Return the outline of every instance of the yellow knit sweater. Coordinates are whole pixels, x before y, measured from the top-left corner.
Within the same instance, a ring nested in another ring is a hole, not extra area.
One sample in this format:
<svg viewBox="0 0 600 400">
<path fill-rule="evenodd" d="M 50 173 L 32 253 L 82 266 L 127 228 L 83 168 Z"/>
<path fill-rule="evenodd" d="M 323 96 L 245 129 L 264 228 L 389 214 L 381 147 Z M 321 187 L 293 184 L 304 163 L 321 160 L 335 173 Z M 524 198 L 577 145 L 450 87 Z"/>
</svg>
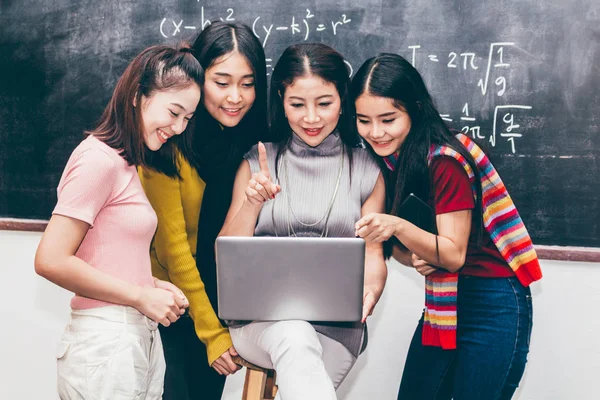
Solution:
<svg viewBox="0 0 600 400">
<path fill-rule="evenodd" d="M 198 175 L 196 171 L 183 157 L 179 156 L 178 160 L 181 178 L 170 178 L 163 174 L 145 169 L 138 172 L 147 196 L 158 217 L 158 227 L 151 246 L 152 274 L 159 279 L 170 281 L 183 291 L 190 303 L 189 312 L 193 320 L 198 338 L 206 345 L 209 364 L 211 364 L 233 345 L 227 329 L 222 326 L 211 305 L 195 262 L 199 214 L 205 187 L 205 183 Z"/>
</svg>

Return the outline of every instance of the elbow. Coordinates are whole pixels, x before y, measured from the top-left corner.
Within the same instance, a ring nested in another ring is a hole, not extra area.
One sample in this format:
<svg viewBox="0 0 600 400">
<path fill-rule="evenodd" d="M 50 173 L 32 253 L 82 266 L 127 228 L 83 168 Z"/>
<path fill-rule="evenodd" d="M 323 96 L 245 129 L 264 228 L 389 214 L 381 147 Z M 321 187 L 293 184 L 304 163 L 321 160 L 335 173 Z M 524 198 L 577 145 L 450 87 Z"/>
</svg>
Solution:
<svg viewBox="0 0 600 400">
<path fill-rule="evenodd" d="M 51 261 L 54 257 L 46 256 L 42 255 L 38 252 L 35 257 L 34 264 L 35 272 L 40 276 L 48 280 L 53 281 L 52 277 L 55 276 L 57 269 L 56 263 Z"/>
<path fill-rule="evenodd" d="M 455 273 L 459 271 L 464 265 L 466 260 L 466 252 L 462 253 L 461 251 L 461 253 L 456 255 L 453 259 L 446 263 L 444 263 L 444 268 L 450 272 Z"/>
<path fill-rule="evenodd" d="M 36 254 L 36 256 L 34 262 L 34 266 L 36 274 L 47 279 L 49 275 L 51 275 L 52 266 L 42 257 Z"/>
</svg>

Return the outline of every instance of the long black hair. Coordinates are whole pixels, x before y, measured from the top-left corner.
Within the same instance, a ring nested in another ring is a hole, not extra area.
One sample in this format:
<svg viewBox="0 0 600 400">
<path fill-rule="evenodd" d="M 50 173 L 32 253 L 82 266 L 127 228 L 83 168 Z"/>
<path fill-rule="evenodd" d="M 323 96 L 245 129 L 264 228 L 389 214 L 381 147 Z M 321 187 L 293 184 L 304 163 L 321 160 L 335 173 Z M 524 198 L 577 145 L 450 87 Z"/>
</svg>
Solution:
<svg viewBox="0 0 600 400">
<path fill-rule="evenodd" d="M 194 134 L 187 137 L 180 147 L 182 154 L 205 180 L 220 173 L 220 168 L 226 165 L 239 163 L 238 157 L 245 153 L 251 145 L 259 141 L 268 139 L 267 113 L 267 96 L 266 65 L 264 49 L 250 27 L 242 23 L 215 21 L 200 33 L 192 45 L 192 52 L 206 72 L 219 58 L 232 52 L 236 52 L 243 56 L 252 70 L 254 77 L 255 100 L 251 108 L 241 121 L 239 125 L 233 128 L 223 128 L 210 114 L 206 109 L 202 101 L 193 120 Z"/>
<path fill-rule="evenodd" d="M 352 81 L 350 93 L 353 102 L 364 93 L 391 99 L 396 107 L 407 112 L 411 120 L 411 128 L 400 148 L 399 156 L 394 173 L 387 175 L 387 211 L 396 216 L 400 206 L 411 192 L 425 201 L 429 201 L 432 183 L 428 163 L 428 154 L 432 144 L 439 146 L 445 145 L 455 150 L 464 157 L 478 178 L 480 171 L 475 161 L 469 152 L 447 127 L 439 114 L 420 74 L 407 60 L 397 54 L 383 53 L 366 61 L 357 72 Z M 478 241 L 481 240 L 483 222 L 481 202 L 482 196 L 481 179 L 475 179 L 476 205 L 472 215 Z M 382 157 L 377 157 L 384 170 Z"/>
<path fill-rule="evenodd" d="M 341 54 L 329 46 L 319 43 L 302 43 L 289 46 L 281 55 L 272 73 L 269 104 L 269 115 L 271 135 L 274 141 L 278 143 L 276 160 L 275 164 L 277 167 L 279 158 L 292 139 L 293 133 L 285 116 L 283 101 L 285 90 L 298 78 L 314 75 L 336 86 L 341 102 L 341 114 L 338 121 L 337 129 L 351 164 L 352 162 L 352 153 L 351 148 L 356 146 L 359 142 L 359 138 L 353 125 L 354 102 L 349 100 L 348 95 L 350 80 L 349 76 L 350 72 Z"/>
</svg>

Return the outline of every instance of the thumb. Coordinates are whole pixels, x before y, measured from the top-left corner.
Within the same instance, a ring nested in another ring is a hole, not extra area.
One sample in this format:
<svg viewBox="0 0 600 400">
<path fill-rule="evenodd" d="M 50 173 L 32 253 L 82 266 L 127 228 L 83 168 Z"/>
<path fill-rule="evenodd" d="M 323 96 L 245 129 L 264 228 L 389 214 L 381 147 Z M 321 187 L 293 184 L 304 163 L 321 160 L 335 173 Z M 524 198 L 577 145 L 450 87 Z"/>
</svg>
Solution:
<svg viewBox="0 0 600 400">
<path fill-rule="evenodd" d="M 233 356 L 237 356 L 239 355 L 235 349 L 234 346 L 231 346 L 229 349 L 229 354 Z"/>
<path fill-rule="evenodd" d="M 157 279 L 155 282 L 155 286 L 158 288 L 166 290 L 181 298 L 187 305 L 189 305 L 189 301 L 188 300 L 182 291 L 176 286 L 172 283 L 170 282 Z"/>
</svg>

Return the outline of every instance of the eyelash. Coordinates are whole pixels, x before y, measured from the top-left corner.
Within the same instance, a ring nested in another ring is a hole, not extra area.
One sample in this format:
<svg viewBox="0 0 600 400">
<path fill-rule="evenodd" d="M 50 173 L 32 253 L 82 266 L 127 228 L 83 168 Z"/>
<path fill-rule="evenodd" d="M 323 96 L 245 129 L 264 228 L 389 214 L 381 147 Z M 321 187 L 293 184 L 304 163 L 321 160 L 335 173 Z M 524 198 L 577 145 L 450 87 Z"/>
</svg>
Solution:
<svg viewBox="0 0 600 400">
<path fill-rule="evenodd" d="M 324 108 L 327 107 L 333 103 L 330 102 L 322 102 L 324 103 L 319 103 L 319 107 L 320 106 Z M 294 104 L 289 104 L 293 107 L 296 108 L 300 108 L 304 106 L 304 104 L 298 103 Z"/>
<path fill-rule="evenodd" d="M 241 85 L 245 88 L 250 88 L 254 87 L 254 82 L 250 83 L 244 83 Z M 224 88 L 229 86 L 229 84 L 228 83 L 218 82 L 214 82 L 218 85 L 216 86 L 222 87 Z"/>
<path fill-rule="evenodd" d="M 172 116 L 177 118 L 180 115 L 176 113 L 171 110 L 168 111 L 172 114 Z M 191 119 L 192 118 L 186 117 L 184 117 L 185 120 L 189 122 Z"/>
<path fill-rule="evenodd" d="M 392 123 L 395 119 L 386 119 L 381 121 L 384 122 L 382 123 L 387 124 Z M 358 119 L 358 121 L 362 124 L 367 124 L 371 122 L 368 120 L 364 120 Z"/>
</svg>

